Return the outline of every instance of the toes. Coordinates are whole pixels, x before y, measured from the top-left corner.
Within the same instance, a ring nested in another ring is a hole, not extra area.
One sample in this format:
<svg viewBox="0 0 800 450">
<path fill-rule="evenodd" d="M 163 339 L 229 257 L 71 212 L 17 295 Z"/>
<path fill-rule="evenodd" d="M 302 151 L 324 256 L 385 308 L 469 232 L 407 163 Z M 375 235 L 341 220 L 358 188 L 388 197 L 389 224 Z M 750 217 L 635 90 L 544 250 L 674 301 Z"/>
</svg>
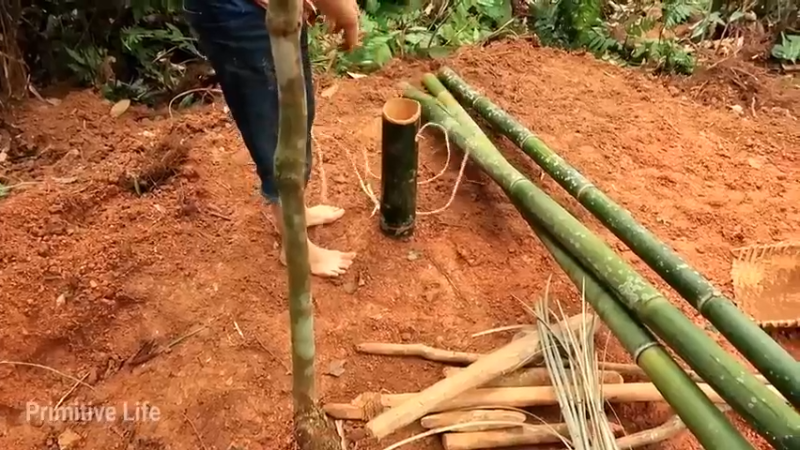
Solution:
<svg viewBox="0 0 800 450">
<path fill-rule="evenodd" d="M 331 266 L 333 267 L 328 267 L 317 271 L 312 269 L 312 273 L 318 276 L 325 277 L 334 278 L 342 275 L 346 273 L 346 267 L 338 266 Z"/>
<path fill-rule="evenodd" d="M 306 212 L 307 226 L 313 226 L 327 224 L 331 223 L 339 219 L 344 215 L 345 211 L 344 209 L 339 207 L 326 205 L 317 205 L 312 207 L 307 208 Z"/>
</svg>

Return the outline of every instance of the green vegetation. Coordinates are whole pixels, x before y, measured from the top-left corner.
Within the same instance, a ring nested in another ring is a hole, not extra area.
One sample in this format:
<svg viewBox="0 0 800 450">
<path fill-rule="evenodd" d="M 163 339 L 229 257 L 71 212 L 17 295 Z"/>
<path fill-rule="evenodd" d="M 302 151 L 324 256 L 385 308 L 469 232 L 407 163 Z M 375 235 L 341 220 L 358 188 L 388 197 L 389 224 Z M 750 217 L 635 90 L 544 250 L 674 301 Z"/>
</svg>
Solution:
<svg viewBox="0 0 800 450">
<path fill-rule="evenodd" d="M 520 27 L 514 23 L 510 0 L 458 0 L 440 3 L 417 0 L 402 2 L 367 0 L 359 3 L 362 9 L 361 26 L 364 34 L 361 48 L 348 54 L 339 52 L 334 41 L 324 38 L 324 24 L 316 24 L 311 30 L 313 59 L 316 65 L 339 72 L 350 71 L 369 72 L 382 67 L 395 57 L 412 56 L 438 58 L 446 56 L 455 49 L 461 46 L 481 43 L 506 33 L 513 33 L 515 29 L 521 31 Z"/>
<path fill-rule="evenodd" d="M 620 64 L 643 66 L 659 72 L 692 73 L 697 63 L 695 48 L 706 41 L 741 35 L 756 23 L 774 35 L 774 46 L 767 56 L 784 63 L 796 63 L 800 57 L 799 6 L 794 0 L 760 0 L 755 4 L 739 0 L 530 0 L 359 0 L 362 9 L 363 47 L 346 54 L 338 50 L 335 40 L 325 34 L 325 24 L 315 19 L 310 28 L 312 60 L 317 71 L 368 73 L 384 66 L 395 57 L 442 58 L 463 45 L 481 44 L 509 35 L 535 34 L 544 45 L 588 50 L 600 58 Z M 213 83 L 213 72 L 209 69 L 182 14 L 182 0 L 129 0 L 125 2 L 103 2 L 96 0 L 11 0 L 0 7 L 0 20 L 10 39 L 0 40 L 0 62 L 5 66 L 0 85 L 5 96 L 26 95 L 27 72 L 35 86 L 44 86 L 67 80 L 95 87 L 112 100 L 124 98 L 151 105 L 161 104 L 188 90 Z M 196 102 L 204 93 L 199 92 L 181 97 L 180 107 Z"/>
</svg>

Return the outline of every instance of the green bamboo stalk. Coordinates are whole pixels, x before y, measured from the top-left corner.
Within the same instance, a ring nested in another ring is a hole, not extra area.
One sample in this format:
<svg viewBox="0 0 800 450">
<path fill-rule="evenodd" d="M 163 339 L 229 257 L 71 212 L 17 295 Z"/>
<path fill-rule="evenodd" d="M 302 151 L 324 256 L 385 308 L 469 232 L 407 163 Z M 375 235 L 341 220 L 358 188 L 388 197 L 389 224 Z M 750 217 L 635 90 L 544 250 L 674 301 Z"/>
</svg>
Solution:
<svg viewBox="0 0 800 450">
<path fill-rule="evenodd" d="M 745 449 L 753 448 L 724 415 L 659 344 L 651 332 L 634 320 L 627 309 L 571 256 L 545 231 L 538 226 L 531 227 L 559 265 L 608 327 L 632 357 L 635 363 L 640 366 L 660 392 L 704 448 Z"/>
<path fill-rule="evenodd" d="M 289 304 L 292 353 L 292 370 L 294 413 L 294 431 L 297 444 L 301 450 L 332 450 L 340 447 L 337 433 L 315 401 L 315 391 L 313 306 L 310 288 L 310 271 L 304 197 L 305 184 L 304 179 L 307 138 L 307 114 L 303 66 L 301 62 L 301 24 L 302 2 L 291 0 L 270 0 L 266 17 L 266 25 L 270 35 L 272 53 L 275 63 L 275 71 L 279 92 L 279 125 L 278 142 L 275 158 L 275 174 L 282 210 L 282 232 L 289 282 Z"/>
<path fill-rule="evenodd" d="M 617 204 L 521 124 L 512 117 L 468 85 L 451 69 L 444 67 L 439 72 L 439 77 L 457 98 L 477 111 L 489 122 L 499 129 L 617 236 L 625 243 L 720 331 L 767 379 L 796 406 L 800 408 L 800 365 L 787 351 L 741 311 L 706 278 L 692 267 L 673 250 L 635 220 L 627 210 Z"/>
<path fill-rule="evenodd" d="M 485 138 L 490 145 L 491 143 L 485 135 L 479 125 L 473 119 L 457 100 L 439 80 L 434 74 L 430 73 L 423 74 L 422 83 L 431 94 L 458 122 L 462 124 L 462 127 L 466 127 L 479 138 Z"/>
<path fill-rule="evenodd" d="M 800 415 L 781 398 L 752 375 L 731 355 L 727 353 L 706 334 L 696 326 L 648 282 L 609 248 L 605 243 L 504 159 L 493 145 L 481 145 L 485 140 L 475 138 L 474 133 L 468 136 L 457 120 L 434 102 L 433 98 L 407 85 L 404 95 L 420 102 L 427 120 L 438 123 L 447 129 L 452 141 L 461 148 L 500 186 L 529 224 L 541 226 L 583 264 L 605 285 L 613 288 L 623 304 L 672 348 L 775 448 L 788 450 L 800 448 Z"/>
</svg>

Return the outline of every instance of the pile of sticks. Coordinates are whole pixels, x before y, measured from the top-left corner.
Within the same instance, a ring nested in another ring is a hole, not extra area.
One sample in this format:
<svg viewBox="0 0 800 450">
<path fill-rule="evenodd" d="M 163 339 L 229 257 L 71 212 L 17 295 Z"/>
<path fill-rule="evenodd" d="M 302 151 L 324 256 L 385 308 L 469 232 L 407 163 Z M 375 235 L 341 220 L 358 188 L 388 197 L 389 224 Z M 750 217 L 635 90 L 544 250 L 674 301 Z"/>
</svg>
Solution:
<svg viewBox="0 0 800 450">
<path fill-rule="evenodd" d="M 518 333 L 509 343 L 488 354 L 457 352 L 433 348 L 420 344 L 363 343 L 357 347 L 358 352 L 375 355 L 412 356 L 462 367 L 444 367 L 444 378 L 420 392 L 395 394 L 363 393 L 349 403 L 329 403 L 323 406 L 325 411 L 333 419 L 366 421 L 365 430 L 368 437 L 380 440 L 416 422 L 433 433 L 441 433 L 444 450 L 470 450 L 564 442 L 570 442 L 566 423 L 545 424 L 524 409 L 539 406 L 558 406 L 558 398 L 547 368 L 542 367 L 541 337 L 532 325 Z M 625 382 L 626 377 L 644 378 L 644 373 L 637 365 L 600 362 L 597 376 L 600 381 L 602 398 L 609 403 L 657 402 L 664 401 L 652 382 Z M 676 415 L 657 428 L 625 436 L 621 425 L 611 424 L 620 449 L 635 448 L 668 439 L 685 429 L 681 421 Z M 596 323 L 592 315 L 586 313 L 569 317 L 555 326 L 553 331 L 578 330 L 587 323 Z M 723 404 L 723 400 L 708 385 L 700 383 L 699 387 L 716 403 Z"/>
</svg>

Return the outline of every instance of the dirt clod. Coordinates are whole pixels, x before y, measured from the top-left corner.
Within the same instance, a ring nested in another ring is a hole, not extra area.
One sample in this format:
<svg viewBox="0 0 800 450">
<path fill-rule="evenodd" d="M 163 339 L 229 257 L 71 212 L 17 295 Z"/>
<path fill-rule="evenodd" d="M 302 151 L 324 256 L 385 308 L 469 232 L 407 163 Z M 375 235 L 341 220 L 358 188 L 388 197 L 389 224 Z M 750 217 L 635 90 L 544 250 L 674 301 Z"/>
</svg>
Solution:
<svg viewBox="0 0 800 450">
<path fill-rule="evenodd" d="M 58 444 L 59 450 L 71 450 L 75 449 L 83 438 L 78 434 L 70 429 L 67 429 L 58 436 Z"/>
</svg>

